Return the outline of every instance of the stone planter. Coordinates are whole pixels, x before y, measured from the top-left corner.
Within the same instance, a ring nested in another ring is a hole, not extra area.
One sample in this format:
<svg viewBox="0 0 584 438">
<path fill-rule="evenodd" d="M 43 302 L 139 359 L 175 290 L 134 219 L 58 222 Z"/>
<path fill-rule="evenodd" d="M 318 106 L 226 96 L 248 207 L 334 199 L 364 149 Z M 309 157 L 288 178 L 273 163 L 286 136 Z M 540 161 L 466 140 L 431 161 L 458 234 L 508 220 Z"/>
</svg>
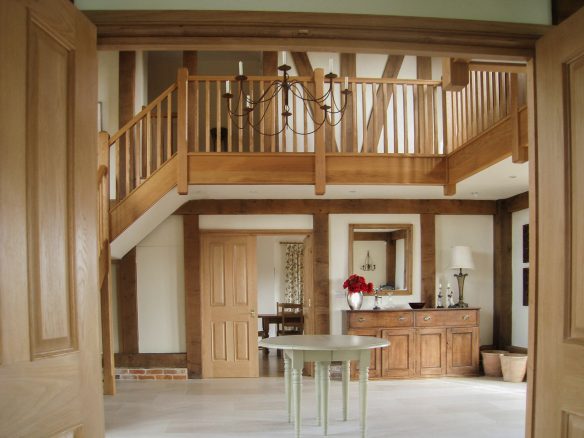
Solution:
<svg viewBox="0 0 584 438">
<path fill-rule="evenodd" d="M 501 361 L 500 357 L 509 352 L 502 350 L 485 350 L 481 352 L 482 356 L 484 372 L 486 376 L 495 377 L 502 377 Z"/>
<path fill-rule="evenodd" d="M 504 381 L 517 383 L 523 381 L 525 377 L 527 366 L 527 355 L 523 354 L 518 354 L 508 353 L 500 357 L 501 363 L 502 372 Z"/>
</svg>

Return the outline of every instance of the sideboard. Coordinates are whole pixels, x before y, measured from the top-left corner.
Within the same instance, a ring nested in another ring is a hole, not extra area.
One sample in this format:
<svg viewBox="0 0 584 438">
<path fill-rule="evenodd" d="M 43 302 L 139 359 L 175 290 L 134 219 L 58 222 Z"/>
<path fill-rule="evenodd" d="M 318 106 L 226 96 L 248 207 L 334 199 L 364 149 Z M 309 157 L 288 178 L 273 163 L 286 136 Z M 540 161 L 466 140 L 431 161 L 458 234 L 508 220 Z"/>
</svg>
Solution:
<svg viewBox="0 0 584 438">
<path fill-rule="evenodd" d="M 390 340 L 390 346 L 372 351 L 369 374 L 370 378 L 399 378 L 441 376 L 471 376 L 479 374 L 479 308 L 463 308 L 462 309 L 376 310 L 343 311 L 343 334 L 374 336 Z M 352 378 L 358 374 L 358 365 L 352 365 Z"/>
</svg>

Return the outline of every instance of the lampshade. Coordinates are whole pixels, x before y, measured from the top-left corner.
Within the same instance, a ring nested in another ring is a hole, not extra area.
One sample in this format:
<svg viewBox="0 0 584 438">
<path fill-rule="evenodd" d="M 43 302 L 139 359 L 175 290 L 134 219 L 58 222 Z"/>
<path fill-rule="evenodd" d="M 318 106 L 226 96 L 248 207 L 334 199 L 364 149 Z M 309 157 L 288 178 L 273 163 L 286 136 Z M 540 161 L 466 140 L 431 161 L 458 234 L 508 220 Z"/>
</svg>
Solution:
<svg viewBox="0 0 584 438">
<path fill-rule="evenodd" d="M 452 248 L 451 257 L 450 269 L 474 269 L 474 265 L 471 248 L 466 246 L 456 246 Z"/>
</svg>

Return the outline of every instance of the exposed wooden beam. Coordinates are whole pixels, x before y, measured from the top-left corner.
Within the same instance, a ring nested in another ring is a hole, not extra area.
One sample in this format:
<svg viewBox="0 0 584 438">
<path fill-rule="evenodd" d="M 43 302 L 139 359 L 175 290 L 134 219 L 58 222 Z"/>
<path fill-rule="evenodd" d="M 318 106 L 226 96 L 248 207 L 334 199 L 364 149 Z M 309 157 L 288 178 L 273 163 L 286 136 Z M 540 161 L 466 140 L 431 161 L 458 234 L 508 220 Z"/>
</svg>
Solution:
<svg viewBox="0 0 584 438">
<path fill-rule="evenodd" d="M 185 298 L 185 319 L 186 325 L 185 329 L 186 341 L 186 366 L 188 370 L 189 378 L 200 378 L 202 375 L 202 360 L 201 339 L 202 335 L 201 318 L 200 262 L 200 242 L 199 219 L 199 215 L 184 215 L 183 220 L 184 246 L 184 266 Z"/>
<path fill-rule="evenodd" d="M 353 144 L 353 132 L 352 128 L 353 124 L 353 103 L 352 99 L 348 99 L 343 121 L 343 126 L 347 126 L 349 128 L 341 130 L 341 152 L 357 152 L 357 144 Z M 343 77 L 355 78 L 357 76 L 356 65 L 356 54 L 352 53 L 341 53 L 340 58 L 340 76 Z M 352 92 L 357 93 L 355 88 Z"/>
<path fill-rule="evenodd" d="M 433 308 L 435 304 L 436 263 L 435 232 L 435 214 L 420 214 L 421 243 L 421 278 L 422 282 L 421 301 L 425 302 L 427 307 Z"/>
<path fill-rule="evenodd" d="M 118 102 L 119 106 L 118 120 L 120 127 L 124 125 L 134 117 L 135 105 L 135 90 L 136 68 L 136 51 L 119 51 L 119 98 Z"/>
<path fill-rule="evenodd" d="M 316 74 L 316 70 L 314 70 L 306 52 L 291 52 L 291 53 L 298 75 L 311 77 Z M 337 150 L 337 143 L 332 137 L 332 129 L 329 124 L 325 124 L 324 129 L 324 140 L 326 143 L 326 151 L 330 152 L 333 150 Z M 309 111 L 313 118 L 316 117 L 320 117 L 317 115 L 319 108 L 310 104 L 308 107 Z M 316 96 L 323 96 L 323 89 L 320 90 L 320 95 L 314 87 L 310 86 L 310 92 Z M 318 83 L 322 86 L 324 83 L 324 73 L 321 80 L 320 78 Z M 315 132 L 315 135 L 321 135 L 322 128 Z"/>
<path fill-rule="evenodd" d="M 363 150 L 371 151 L 375 149 L 379 142 L 383 128 L 383 123 L 374 123 L 374 108 L 384 108 L 384 99 L 388 106 L 393 95 L 393 87 L 390 87 L 385 98 L 383 91 L 383 87 L 379 87 L 376 92 L 375 101 L 370 113 L 368 117 L 366 138 L 369 139 L 369 145 L 363 144 Z M 403 55 L 389 55 L 382 74 L 382 78 L 397 78 L 399 72 L 403 63 L 404 57 Z"/>
<path fill-rule="evenodd" d="M 187 365 L 186 353 L 115 353 L 115 363 L 116 367 L 147 368 L 185 368 Z"/>
<path fill-rule="evenodd" d="M 520 63 L 489 62 L 470 61 L 468 64 L 468 69 L 471 71 L 500 72 L 509 73 L 526 73 L 527 69 L 526 64 Z"/>
<path fill-rule="evenodd" d="M 314 253 L 314 310 L 315 334 L 330 334 L 330 325 L 329 321 L 330 317 L 329 288 L 329 215 L 326 213 L 314 213 L 313 218 Z"/>
<path fill-rule="evenodd" d="M 535 41 L 548 30 L 548 26 L 525 24 L 485 22 L 470 20 L 387 16 L 379 15 L 229 11 L 83 11 L 97 26 L 99 48 L 116 50 L 132 48 L 179 50 L 275 50 L 357 52 L 395 54 L 408 53 L 414 55 L 452 56 L 485 59 L 526 59 L 534 55 Z"/>
<path fill-rule="evenodd" d="M 432 76 L 431 57 L 423 56 L 416 56 L 416 67 L 417 79 L 422 79 L 431 80 Z"/>
<path fill-rule="evenodd" d="M 502 200 L 497 202 L 497 212 L 494 217 L 494 297 L 493 330 L 493 343 L 500 349 L 511 345 L 512 319 L 512 225 L 511 214 L 507 209 L 506 202 Z"/>
<path fill-rule="evenodd" d="M 529 208 L 529 192 L 524 192 L 515 196 L 505 199 L 505 207 L 507 212 L 511 213 Z"/>
<path fill-rule="evenodd" d="M 117 288 L 118 302 L 118 314 L 119 350 L 123 353 L 139 353 L 139 347 L 138 317 L 137 296 L 137 277 L 136 254 L 136 248 L 132 248 L 120 261 L 118 267 L 117 276 L 118 284 Z"/>
<path fill-rule="evenodd" d="M 496 213 L 495 201 L 471 200 L 433 200 L 403 199 L 356 199 L 334 200 L 312 199 L 289 199 L 253 200 L 193 200 L 187 202 L 174 213 L 177 214 L 228 214 L 232 215 L 243 214 L 314 214 L 318 213 L 337 214 L 365 213 L 370 214 L 419 214 L 486 215 L 492 215 Z"/>
</svg>

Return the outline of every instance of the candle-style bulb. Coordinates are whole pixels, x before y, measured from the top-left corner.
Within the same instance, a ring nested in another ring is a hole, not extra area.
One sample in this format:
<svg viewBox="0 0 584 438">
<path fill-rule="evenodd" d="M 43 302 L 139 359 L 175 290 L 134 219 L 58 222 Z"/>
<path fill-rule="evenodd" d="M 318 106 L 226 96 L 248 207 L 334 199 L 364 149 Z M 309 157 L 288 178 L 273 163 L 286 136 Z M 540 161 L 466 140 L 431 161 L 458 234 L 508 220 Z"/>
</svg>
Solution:
<svg viewBox="0 0 584 438">
<path fill-rule="evenodd" d="M 345 76 L 344 81 L 344 89 L 347 90 L 348 88 L 348 77 Z"/>
<path fill-rule="evenodd" d="M 331 58 L 333 57 L 329 58 L 329 73 L 332 73 L 333 71 L 333 58 Z"/>
<path fill-rule="evenodd" d="M 227 94 L 231 93 L 230 92 L 230 81 L 226 81 L 225 84 L 225 89 Z"/>
<path fill-rule="evenodd" d="M 242 76 L 243 74 L 243 62 L 241 61 L 239 61 L 239 75 Z"/>
<path fill-rule="evenodd" d="M 287 59 L 287 52 L 285 51 L 283 52 L 282 53 L 282 64 L 285 65 L 286 65 Z"/>
<path fill-rule="evenodd" d="M 250 96 L 248 95 L 246 95 L 246 108 L 250 108 Z"/>
</svg>

